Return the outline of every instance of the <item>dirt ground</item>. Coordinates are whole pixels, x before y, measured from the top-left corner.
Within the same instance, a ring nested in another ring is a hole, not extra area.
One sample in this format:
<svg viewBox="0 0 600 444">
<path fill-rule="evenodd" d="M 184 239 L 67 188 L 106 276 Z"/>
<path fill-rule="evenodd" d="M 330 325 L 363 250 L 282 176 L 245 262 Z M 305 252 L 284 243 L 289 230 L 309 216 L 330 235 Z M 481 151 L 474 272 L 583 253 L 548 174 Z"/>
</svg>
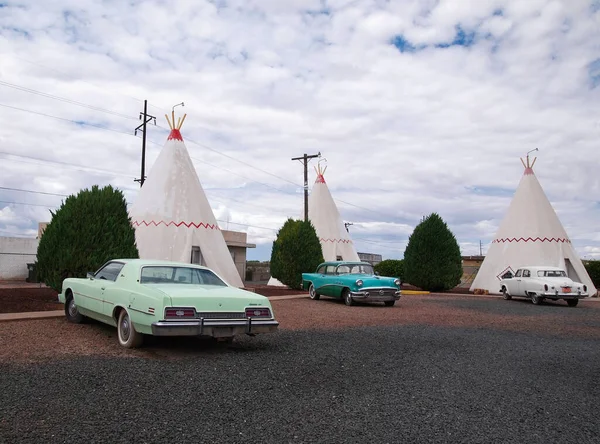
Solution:
<svg viewBox="0 0 600 444">
<path fill-rule="evenodd" d="M 62 304 L 58 303 L 57 292 L 48 287 L 37 287 L 35 288 L 0 288 L 0 313 L 13 313 L 39 311 L 49 311 L 62 309 Z"/>
</svg>

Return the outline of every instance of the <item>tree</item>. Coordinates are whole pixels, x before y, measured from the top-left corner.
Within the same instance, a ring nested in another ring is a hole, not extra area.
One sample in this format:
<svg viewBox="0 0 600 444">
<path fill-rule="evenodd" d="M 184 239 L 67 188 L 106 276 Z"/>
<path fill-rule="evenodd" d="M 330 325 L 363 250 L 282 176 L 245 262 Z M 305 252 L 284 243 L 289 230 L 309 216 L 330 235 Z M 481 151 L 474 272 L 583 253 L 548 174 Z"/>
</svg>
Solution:
<svg viewBox="0 0 600 444">
<path fill-rule="evenodd" d="M 596 288 L 600 288 L 600 260 L 587 260 L 589 261 L 584 261 L 584 265 L 593 283 Z"/>
<path fill-rule="evenodd" d="M 374 266 L 374 271 L 379 273 L 382 276 L 394 277 L 398 278 L 402 281 L 404 281 L 404 260 L 387 259 L 379 263 Z"/>
<path fill-rule="evenodd" d="M 116 258 L 138 258 L 139 254 L 135 242 L 135 232 L 128 214 L 126 201 L 121 191 L 113 188 L 109 185 L 103 188 L 96 186 L 80 191 L 76 196 L 72 195 L 67 198 L 56 212 L 51 212 L 52 217 L 39 242 L 37 253 L 37 270 L 38 278 L 56 291 L 61 293 L 63 280 L 70 277 L 85 277 L 87 272 L 96 270 L 107 261 Z"/>
<path fill-rule="evenodd" d="M 310 272 L 314 272 L 319 264 L 324 262 L 321 245 L 314 228 L 310 221 L 288 219 L 277 233 L 277 237 L 273 244 L 270 265 L 271 276 L 293 289 L 302 290 L 302 273 Z"/>
<path fill-rule="evenodd" d="M 460 249 L 455 237 L 441 217 L 437 213 L 432 213 L 419 224 L 415 228 L 409 239 L 404 255 L 404 269 L 406 282 L 428 291 L 443 291 L 451 289 L 459 284 L 462 274 L 462 265 Z"/>
</svg>

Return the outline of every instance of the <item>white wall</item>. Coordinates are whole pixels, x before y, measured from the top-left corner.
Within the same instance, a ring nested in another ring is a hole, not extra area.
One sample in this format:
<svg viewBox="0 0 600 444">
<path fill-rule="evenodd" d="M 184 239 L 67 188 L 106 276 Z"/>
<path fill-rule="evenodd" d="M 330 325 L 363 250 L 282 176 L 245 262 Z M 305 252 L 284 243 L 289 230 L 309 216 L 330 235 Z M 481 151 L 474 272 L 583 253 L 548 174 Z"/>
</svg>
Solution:
<svg viewBox="0 0 600 444">
<path fill-rule="evenodd" d="M 31 238 L 0 237 L 0 280 L 16 279 L 20 279 L 24 280 L 28 275 L 27 263 L 34 263 L 36 260 L 36 255 L 38 244 L 38 239 Z"/>
</svg>

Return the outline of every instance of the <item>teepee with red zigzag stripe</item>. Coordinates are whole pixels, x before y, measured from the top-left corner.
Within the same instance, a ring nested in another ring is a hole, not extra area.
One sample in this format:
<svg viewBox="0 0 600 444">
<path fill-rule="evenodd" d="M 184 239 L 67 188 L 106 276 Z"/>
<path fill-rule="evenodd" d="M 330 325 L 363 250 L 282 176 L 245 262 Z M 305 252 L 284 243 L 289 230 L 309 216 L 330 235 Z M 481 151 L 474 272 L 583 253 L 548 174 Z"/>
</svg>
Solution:
<svg viewBox="0 0 600 444">
<path fill-rule="evenodd" d="M 182 137 L 180 130 L 186 116 L 179 117 L 176 124 L 173 112 L 171 121 L 166 115 L 171 131 L 163 148 L 151 169 L 130 211 L 130 216 L 136 232 L 136 240 L 140 258 L 202 264 L 210 268 L 229 284 L 236 287 L 243 287 L 243 284 L 205 194 Z"/>
<path fill-rule="evenodd" d="M 347 261 L 358 261 L 360 260 L 351 238 L 346 229 L 342 219 L 324 178 L 324 174 L 327 168 L 322 169 L 320 165 L 315 168 L 317 177 L 308 201 L 308 217 L 313 225 L 321 243 L 323 256 L 326 261 L 344 260 Z"/>
<path fill-rule="evenodd" d="M 590 295 L 596 294 L 596 290 L 581 260 L 575 250 L 566 232 L 533 171 L 536 157 L 531 164 L 528 155 L 525 163 L 521 158 L 525 170 L 510 205 L 482 264 L 470 288 L 471 291 L 486 290 L 492 294 L 500 294 L 500 280 L 507 271 L 514 273 L 518 268 L 526 266 L 553 266 L 563 268 L 572 280 L 583 283 L 588 287 Z"/>
</svg>

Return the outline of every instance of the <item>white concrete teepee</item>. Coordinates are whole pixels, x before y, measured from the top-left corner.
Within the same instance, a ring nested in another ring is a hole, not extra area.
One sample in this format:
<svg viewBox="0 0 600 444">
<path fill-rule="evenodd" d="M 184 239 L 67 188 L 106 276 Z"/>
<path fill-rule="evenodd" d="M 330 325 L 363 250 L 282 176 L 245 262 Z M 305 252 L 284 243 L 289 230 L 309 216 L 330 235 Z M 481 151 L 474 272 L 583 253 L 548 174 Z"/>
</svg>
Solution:
<svg viewBox="0 0 600 444">
<path fill-rule="evenodd" d="M 352 241 L 345 227 L 342 219 L 325 181 L 324 174 L 327 167 L 322 170 L 320 165 L 315 168 L 317 175 L 313 188 L 308 200 L 308 217 L 314 226 L 321 243 L 323 255 L 326 261 L 344 260 L 347 261 L 360 261 L 359 257 Z"/>
<path fill-rule="evenodd" d="M 571 279 L 586 284 L 590 295 L 594 295 L 596 290 L 581 260 L 577 254 L 567 234 L 535 175 L 533 169 L 535 158 L 531 164 L 527 155 L 527 163 L 522 161 L 525 171 L 506 214 L 479 270 L 470 288 L 471 292 L 477 289 L 486 290 L 492 294 L 500 294 L 499 280 L 509 270 L 514 274 L 517 268 L 525 266 L 555 266 L 563 268 Z"/>
<path fill-rule="evenodd" d="M 148 175 L 130 212 L 130 216 L 136 231 L 136 241 L 141 259 L 169 260 L 188 263 L 192 262 L 207 266 L 213 270 L 232 286 L 243 288 L 243 284 L 202 187 L 181 135 L 180 129 L 186 116 L 180 117 L 176 124 L 174 113 L 171 120 L 167 117 L 171 131 L 165 144 Z"/>
</svg>

